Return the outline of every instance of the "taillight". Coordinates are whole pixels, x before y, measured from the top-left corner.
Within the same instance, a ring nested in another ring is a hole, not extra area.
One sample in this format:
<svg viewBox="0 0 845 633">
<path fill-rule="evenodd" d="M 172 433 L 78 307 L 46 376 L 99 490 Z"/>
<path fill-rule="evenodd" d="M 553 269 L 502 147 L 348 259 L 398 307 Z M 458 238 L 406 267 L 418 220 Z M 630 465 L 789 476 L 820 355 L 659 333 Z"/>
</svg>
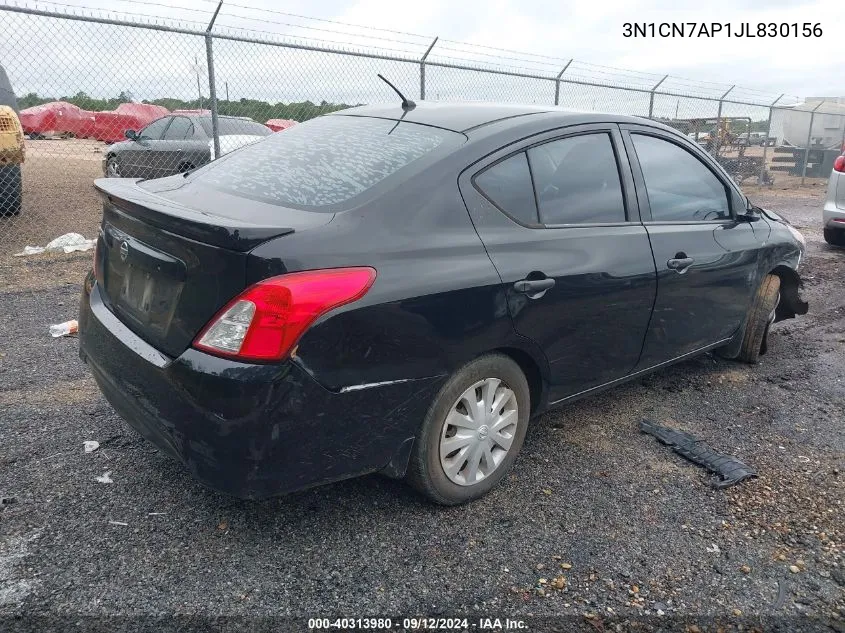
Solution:
<svg viewBox="0 0 845 633">
<path fill-rule="evenodd" d="M 845 155 L 839 155 L 834 161 L 833 165 L 833 169 L 838 172 L 845 172 Z"/>
<path fill-rule="evenodd" d="M 333 309 L 360 299 L 371 287 L 376 277 L 375 269 L 366 267 L 305 271 L 278 276 L 256 283 L 226 305 L 197 336 L 193 344 L 195 348 L 215 354 L 237 359 L 262 361 L 281 360 L 289 353 L 301 336 L 316 319 Z"/>
</svg>

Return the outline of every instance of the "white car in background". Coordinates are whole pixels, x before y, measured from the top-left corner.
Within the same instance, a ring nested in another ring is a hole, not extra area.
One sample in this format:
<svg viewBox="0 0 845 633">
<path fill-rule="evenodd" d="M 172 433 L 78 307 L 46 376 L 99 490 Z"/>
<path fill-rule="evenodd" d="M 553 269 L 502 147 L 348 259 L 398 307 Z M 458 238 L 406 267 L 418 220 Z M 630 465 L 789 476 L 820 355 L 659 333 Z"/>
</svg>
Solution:
<svg viewBox="0 0 845 633">
<path fill-rule="evenodd" d="M 845 246 L 845 153 L 835 159 L 828 186 L 827 195 L 823 211 L 823 221 L 824 239 L 829 244 L 839 246 Z"/>
</svg>

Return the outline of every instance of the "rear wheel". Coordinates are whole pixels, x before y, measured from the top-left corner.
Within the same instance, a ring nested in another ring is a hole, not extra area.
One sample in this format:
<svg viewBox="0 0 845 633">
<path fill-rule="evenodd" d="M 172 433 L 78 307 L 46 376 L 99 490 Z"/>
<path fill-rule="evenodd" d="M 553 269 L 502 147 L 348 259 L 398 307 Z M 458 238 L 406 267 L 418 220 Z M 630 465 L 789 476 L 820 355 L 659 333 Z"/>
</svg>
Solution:
<svg viewBox="0 0 845 633">
<path fill-rule="evenodd" d="M 824 228 L 823 232 L 825 241 L 830 245 L 841 246 L 845 246 L 845 230 L 841 230 L 832 228 Z"/>
<path fill-rule="evenodd" d="M 0 215 L 10 216 L 19 214 L 22 206 L 22 178 L 20 165 L 9 165 L 0 167 Z"/>
<path fill-rule="evenodd" d="M 767 347 L 767 338 L 770 326 L 774 320 L 776 310 L 780 297 L 780 278 L 776 275 L 769 274 L 764 279 L 753 299 L 748 315 L 745 332 L 739 354 L 737 355 L 736 360 L 753 364 L 757 362 L 760 355 L 765 354 Z"/>
<path fill-rule="evenodd" d="M 446 505 L 460 504 L 477 498 L 489 492 L 508 472 L 522 445 L 527 428 L 530 408 L 529 388 L 525 375 L 514 361 L 504 355 L 492 354 L 477 359 L 458 370 L 442 388 L 429 410 L 413 450 L 406 481 L 434 501 Z"/>
</svg>

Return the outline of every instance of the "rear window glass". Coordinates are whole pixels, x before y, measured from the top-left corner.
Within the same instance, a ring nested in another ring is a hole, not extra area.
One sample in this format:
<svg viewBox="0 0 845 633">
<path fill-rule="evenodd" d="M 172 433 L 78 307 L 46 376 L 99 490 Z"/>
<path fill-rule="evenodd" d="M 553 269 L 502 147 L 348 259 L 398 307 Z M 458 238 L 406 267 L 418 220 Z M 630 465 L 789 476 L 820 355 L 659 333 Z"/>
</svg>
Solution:
<svg viewBox="0 0 845 633">
<path fill-rule="evenodd" d="M 218 118 L 218 128 L 221 136 L 240 135 L 266 136 L 272 133 L 272 130 L 261 124 L 251 120 L 231 118 Z M 204 131 L 209 138 L 213 137 L 211 118 L 203 117 L 200 122 Z"/>
<path fill-rule="evenodd" d="M 245 147 L 228 155 L 198 171 L 192 181 L 232 194 L 274 204 L 297 207 L 320 207 L 341 204 L 365 192 L 409 164 L 436 149 L 448 139 L 453 145 L 463 139 L 462 135 L 445 130 L 414 124 L 381 119 L 347 116 L 324 116 L 271 135 L 262 141 Z"/>
</svg>

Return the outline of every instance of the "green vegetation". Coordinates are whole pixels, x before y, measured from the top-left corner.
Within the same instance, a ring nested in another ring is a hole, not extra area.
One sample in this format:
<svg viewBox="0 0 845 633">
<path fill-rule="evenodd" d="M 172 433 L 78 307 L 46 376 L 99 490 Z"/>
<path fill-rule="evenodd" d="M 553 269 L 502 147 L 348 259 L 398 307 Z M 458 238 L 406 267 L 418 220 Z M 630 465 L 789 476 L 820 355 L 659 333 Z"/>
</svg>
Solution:
<svg viewBox="0 0 845 633">
<path fill-rule="evenodd" d="M 237 101 L 218 100 L 218 111 L 220 115 L 239 116 L 246 116 L 262 123 L 270 119 L 291 119 L 301 122 L 323 114 L 351 107 L 349 104 L 334 104 L 323 101 L 317 105 L 311 101 L 273 104 L 267 102 L 249 99 L 241 99 Z M 132 101 L 131 96 L 121 92 L 117 97 L 106 99 L 92 98 L 84 92 L 79 92 L 72 96 L 55 97 L 42 97 L 35 93 L 28 93 L 18 99 L 19 107 L 23 109 L 55 101 L 66 101 L 86 110 L 93 111 L 113 110 L 120 104 Z M 209 99 L 204 98 L 189 100 L 165 98 L 142 102 L 163 106 L 169 110 L 184 109 L 200 109 L 209 107 Z"/>
</svg>

